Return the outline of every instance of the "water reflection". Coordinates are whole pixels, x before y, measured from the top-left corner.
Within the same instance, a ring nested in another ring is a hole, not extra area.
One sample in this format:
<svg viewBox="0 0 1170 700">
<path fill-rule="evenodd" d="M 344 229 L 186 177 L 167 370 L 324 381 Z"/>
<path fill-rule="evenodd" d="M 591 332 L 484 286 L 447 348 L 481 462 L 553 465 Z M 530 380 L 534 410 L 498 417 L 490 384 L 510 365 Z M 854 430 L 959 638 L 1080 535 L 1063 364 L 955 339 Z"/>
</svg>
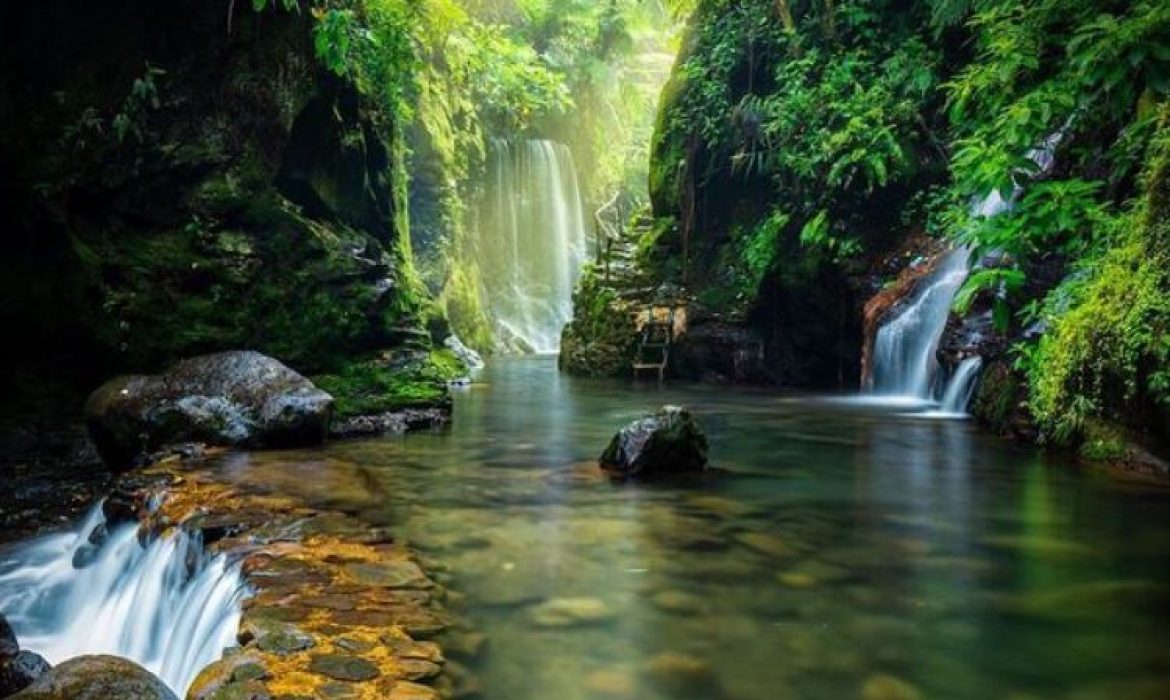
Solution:
<svg viewBox="0 0 1170 700">
<path fill-rule="evenodd" d="M 265 483 L 393 527 L 449 569 L 469 625 L 489 635 L 488 652 L 470 654 L 465 630 L 447 639 L 457 659 L 480 677 L 486 698 L 894 698 L 1164 698 L 1170 657 L 1160 649 L 1170 627 L 1167 590 L 1170 513 L 1164 491 L 1125 487 L 1043 462 L 1036 454 L 979 434 L 965 422 L 923 420 L 876 407 L 711 387 L 668 387 L 576 380 L 558 375 L 551 360 L 500 361 L 486 371 L 483 383 L 457 396 L 457 419 L 450 432 L 333 445 L 320 452 L 251 455 L 247 464 L 224 465 L 237 478 Z M 708 428 L 714 463 L 726 473 L 683 485 L 613 485 L 599 474 L 594 461 L 617 426 L 662 403 L 686 403 Z"/>
</svg>

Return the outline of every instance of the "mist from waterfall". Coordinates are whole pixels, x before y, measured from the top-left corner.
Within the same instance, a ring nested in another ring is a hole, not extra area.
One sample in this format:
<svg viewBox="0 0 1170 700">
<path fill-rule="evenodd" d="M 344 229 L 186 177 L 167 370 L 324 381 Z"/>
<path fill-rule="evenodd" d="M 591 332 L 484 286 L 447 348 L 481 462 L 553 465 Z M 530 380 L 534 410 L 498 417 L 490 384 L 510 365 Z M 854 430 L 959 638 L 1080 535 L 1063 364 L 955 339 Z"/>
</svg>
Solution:
<svg viewBox="0 0 1170 700">
<path fill-rule="evenodd" d="M 475 251 L 484 286 L 486 310 L 502 347 L 519 352 L 554 353 L 558 350 L 561 331 L 572 315 L 572 294 L 586 256 L 586 232 L 582 201 L 572 155 L 567 145 L 545 140 L 496 141 L 490 144 L 484 195 L 474 236 Z"/>
<path fill-rule="evenodd" d="M 53 664 L 84 654 L 111 654 L 133 660 L 154 673 L 181 697 L 201 669 L 220 658 L 225 648 L 235 645 L 242 600 L 248 593 L 238 564 L 230 564 L 223 555 L 208 555 L 198 537 L 182 531 L 164 535 L 142 544 L 135 524 L 120 524 L 108 530 L 99 504 L 75 531 L 37 538 L 0 553 L 0 610 L 9 620 L 22 647 L 40 654 Z"/>
</svg>

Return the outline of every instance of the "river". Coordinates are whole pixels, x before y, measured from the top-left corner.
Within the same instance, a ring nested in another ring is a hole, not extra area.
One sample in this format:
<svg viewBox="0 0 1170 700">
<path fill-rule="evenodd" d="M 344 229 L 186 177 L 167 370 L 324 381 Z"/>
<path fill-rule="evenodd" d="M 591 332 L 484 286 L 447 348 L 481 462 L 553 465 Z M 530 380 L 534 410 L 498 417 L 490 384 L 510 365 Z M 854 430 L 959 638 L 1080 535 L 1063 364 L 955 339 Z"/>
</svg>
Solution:
<svg viewBox="0 0 1170 700">
<path fill-rule="evenodd" d="M 549 357 L 493 361 L 474 386 L 456 395 L 454 427 L 444 432 L 332 444 L 320 451 L 229 454 L 221 466 L 232 479 L 263 482 L 324 506 L 343 509 L 408 539 L 437 564 L 469 626 L 487 635 L 486 651 L 470 664 L 488 698 L 813 698 L 1050 698 L 1130 700 L 1165 698 L 1170 669 L 1170 502 L 1165 488 L 1128 483 L 1073 468 L 980 432 L 970 422 L 922 418 L 876 403 L 707 386 L 666 386 L 568 378 Z M 666 402 L 691 406 L 708 432 L 716 474 L 671 484 L 613 484 L 597 471 L 596 458 L 617 427 Z"/>
</svg>

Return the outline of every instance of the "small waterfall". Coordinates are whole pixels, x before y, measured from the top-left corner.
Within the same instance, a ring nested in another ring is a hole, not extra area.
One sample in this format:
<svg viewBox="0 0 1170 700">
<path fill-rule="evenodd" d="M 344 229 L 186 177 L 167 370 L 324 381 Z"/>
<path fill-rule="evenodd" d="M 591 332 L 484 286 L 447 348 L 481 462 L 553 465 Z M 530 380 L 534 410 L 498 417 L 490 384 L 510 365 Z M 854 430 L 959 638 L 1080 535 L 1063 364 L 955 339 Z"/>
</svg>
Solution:
<svg viewBox="0 0 1170 700">
<path fill-rule="evenodd" d="M 879 328 L 874 341 L 874 393 L 930 401 L 934 396 L 934 383 L 938 368 L 936 352 L 956 292 L 966 278 L 969 249 L 962 247 L 949 252 L 927 279 L 920 284 L 917 292 L 902 311 Z"/>
<path fill-rule="evenodd" d="M 979 374 L 982 364 L 982 359 L 976 355 L 964 359 L 959 363 L 947 384 L 941 403 L 941 409 L 944 413 L 953 414 L 966 414 L 976 387 Z"/>
<path fill-rule="evenodd" d="M 547 140 L 493 141 L 489 157 L 487 185 L 476 237 L 477 263 L 484 281 L 487 310 L 500 340 L 508 349 L 541 353 L 556 353 L 562 329 L 572 315 L 572 293 L 586 255 L 586 237 L 582 203 L 572 156 L 567 146 Z"/>
<path fill-rule="evenodd" d="M 978 357 L 967 358 L 958 366 L 946 387 L 938 386 L 937 378 L 939 367 L 936 354 L 956 293 L 968 275 L 970 249 L 962 246 L 948 253 L 900 314 L 886 321 L 877 331 L 873 344 L 873 385 L 874 393 L 929 402 L 940 401 L 945 414 L 962 414 L 967 410 L 982 363 Z M 991 218 L 1011 210 L 1025 187 L 1017 180 L 1009 197 L 1005 199 L 997 190 L 971 204 L 971 215 L 977 218 Z M 1039 146 L 1030 150 L 1026 156 L 1037 166 L 1036 176 L 1049 172 L 1055 163 L 1055 152 L 1065 136 L 1067 126 L 1045 138 Z"/>
<path fill-rule="evenodd" d="M 221 657 L 225 648 L 235 644 L 242 600 L 248 593 L 238 565 L 228 564 L 224 555 L 207 555 L 198 537 L 180 531 L 140 544 L 136 525 L 121 524 L 107 531 L 99 504 L 75 532 L 43 536 L 0 554 L 0 610 L 6 615 L 23 647 L 39 653 L 54 665 L 76 655 L 104 653 L 132 659 L 157 675 L 181 697 L 202 668 Z"/>
</svg>

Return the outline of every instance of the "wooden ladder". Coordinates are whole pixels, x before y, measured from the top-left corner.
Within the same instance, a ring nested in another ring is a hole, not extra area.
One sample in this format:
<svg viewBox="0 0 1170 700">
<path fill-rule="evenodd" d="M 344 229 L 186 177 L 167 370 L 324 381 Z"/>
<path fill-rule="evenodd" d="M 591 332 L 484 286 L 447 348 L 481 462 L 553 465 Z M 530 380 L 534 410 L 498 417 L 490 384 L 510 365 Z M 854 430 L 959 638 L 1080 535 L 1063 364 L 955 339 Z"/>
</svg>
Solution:
<svg viewBox="0 0 1170 700">
<path fill-rule="evenodd" d="M 675 311 L 673 307 L 668 308 L 666 320 L 658 320 L 655 314 L 655 307 L 650 306 L 647 321 L 643 327 L 638 349 L 632 366 L 635 377 L 640 371 L 653 370 L 657 372 L 659 382 L 663 381 L 673 338 Z"/>
</svg>

